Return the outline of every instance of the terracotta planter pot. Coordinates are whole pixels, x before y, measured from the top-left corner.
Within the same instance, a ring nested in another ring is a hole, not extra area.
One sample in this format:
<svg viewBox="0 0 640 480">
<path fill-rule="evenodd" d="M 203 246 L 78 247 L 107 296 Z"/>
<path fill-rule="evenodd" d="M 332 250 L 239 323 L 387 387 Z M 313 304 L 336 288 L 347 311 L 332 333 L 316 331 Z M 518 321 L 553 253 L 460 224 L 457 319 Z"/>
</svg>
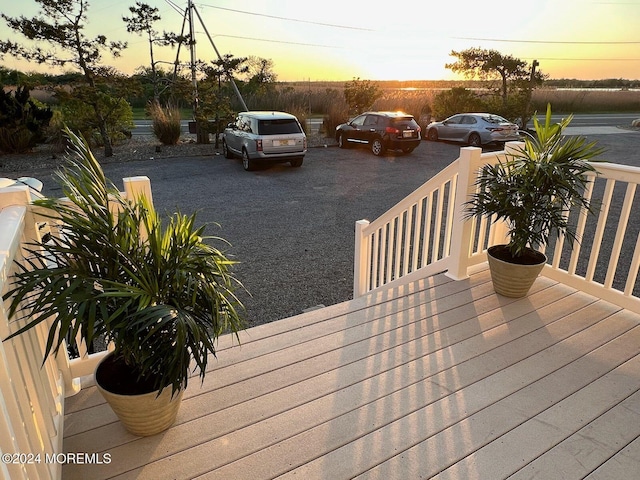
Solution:
<svg viewBox="0 0 640 480">
<path fill-rule="evenodd" d="M 506 245 L 497 245 L 489 248 L 487 252 L 488 261 L 495 292 L 501 295 L 514 298 L 518 298 L 526 296 L 529 290 L 542 270 L 547 260 L 546 256 L 542 253 L 531 249 L 526 256 L 530 259 L 527 264 L 519 264 L 506 260 L 511 255 L 505 255 Z"/>
<path fill-rule="evenodd" d="M 165 388 L 159 396 L 157 391 L 136 394 L 116 393 L 108 390 L 109 384 L 113 382 L 114 375 L 126 382 L 136 382 L 129 377 L 131 373 L 123 362 L 114 362 L 113 353 L 105 357 L 96 368 L 95 377 L 98 389 L 114 411 L 125 428 L 131 433 L 138 436 L 151 436 L 168 429 L 175 421 L 183 395 L 184 389 L 172 396 L 172 387 Z"/>
</svg>

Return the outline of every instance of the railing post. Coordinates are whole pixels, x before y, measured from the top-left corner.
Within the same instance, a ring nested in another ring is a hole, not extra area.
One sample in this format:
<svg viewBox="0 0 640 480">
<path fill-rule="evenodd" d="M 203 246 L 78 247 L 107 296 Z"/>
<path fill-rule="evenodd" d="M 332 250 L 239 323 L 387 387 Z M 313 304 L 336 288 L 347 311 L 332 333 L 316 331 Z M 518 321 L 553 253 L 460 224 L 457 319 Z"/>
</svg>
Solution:
<svg viewBox="0 0 640 480">
<path fill-rule="evenodd" d="M 0 189 L 0 209 L 10 206 L 27 206 L 30 202 L 30 197 L 29 188 L 25 185 L 19 185 L 11 186 Z"/>
<path fill-rule="evenodd" d="M 457 280 L 468 278 L 468 263 L 472 242 L 472 220 L 466 218 L 465 205 L 470 196 L 474 192 L 478 169 L 480 164 L 482 149 L 475 147 L 461 147 L 460 152 L 458 177 L 455 196 L 455 203 L 450 254 L 450 266 L 446 275 L 451 278 Z"/>
<path fill-rule="evenodd" d="M 150 180 L 147 176 L 138 176 L 134 177 L 123 178 L 124 190 L 128 199 L 138 198 L 144 196 L 149 203 L 153 204 L 152 194 Z"/>
<path fill-rule="evenodd" d="M 135 177 L 131 177 L 123 178 L 124 190 L 128 201 L 137 200 L 144 197 L 150 205 L 153 205 L 153 201 L 150 180 L 147 176 L 137 176 Z M 140 230 L 140 235 L 142 242 L 148 239 L 148 233 L 143 225 Z"/>
<path fill-rule="evenodd" d="M 366 293 L 367 284 L 366 283 L 368 268 L 367 262 L 370 257 L 369 250 L 369 243 L 365 240 L 364 229 L 371 223 L 366 220 L 358 220 L 355 225 L 355 241 L 354 264 L 354 284 L 353 297 L 356 298 Z"/>
</svg>

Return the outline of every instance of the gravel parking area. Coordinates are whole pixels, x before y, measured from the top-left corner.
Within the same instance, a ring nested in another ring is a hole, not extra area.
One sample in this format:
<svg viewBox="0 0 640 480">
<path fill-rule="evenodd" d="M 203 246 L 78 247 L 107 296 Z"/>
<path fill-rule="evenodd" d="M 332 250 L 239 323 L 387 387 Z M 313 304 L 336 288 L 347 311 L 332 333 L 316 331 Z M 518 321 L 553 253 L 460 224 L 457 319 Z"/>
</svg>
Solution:
<svg viewBox="0 0 640 480">
<path fill-rule="evenodd" d="M 153 160 L 105 165 L 105 172 L 114 180 L 127 176 L 144 174 L 150 176 L 156 206 L 161 211 L 171 212 L 178 209 L 186 213 L 197 211 L 199 221 L 217 223 L 209 227 L 208 234 L 221 236 L 231 244 L 225 249 L 240 262 L 235 271 L 251 295 L 243 295 L 249 323 L 255 325 L 276 320 L 300 313 L 306 309 L 341 302 L 352 297 L 353 271 L 354 227 L 356 221 L 363 218 L 374 219 L 458 156 L 459 146 L 424 143 L 412 155 L 375 157 L 366 150 L 355 149 L 343 150 L 333 147 L 311 148 L 301 168 L 291 168 L 288 164 L 266 166 L 253 172 L 244 171 L 239 159 L 229 160 L 220 155 Z"/>
<path fill-rule="evenodd" d="M 120 186 L 122 177 L 144 175 L 150 176 L 155 204 L 159 211 L 170 213 L 177 209 L 185 213 L 197 211 L 199 222 L 216 223 L 208 228 L 208 234 L 225 238 L 230 245 L 217 244 L 240 262 L 235 271 L 251 295 L 240 295 L 247 309 L 248 322 L 252 326 L 292 316 L 312 307 L 340 302 L 352 298 L 354 233 L 354 223 L 361 218 L 374 219 L 459 156 L 459 144 L 423 142 L 412 154 L 375 157 L 366 149 L 339 149 L 318 139 L 309 151 L 301 168 L 291 168 L 288 164 L 267 166 L 252 172 L 245 172 L 239 159 L 229 160 L 216 152 L 212 145 L 161 147 L 160 152 L 155 152 L 155 145 L 140 142 L 131 158 L 116 148 L 116 158 L 102 159 L 107 176 Z M 608 149 L 603 160 L 640 166 L 640 133 L 639 134 L 592 136 Z M 0 176 L 15 176 L 27 174 L 40 178 L 45 184 L 45 193 L 53 196 L 60 194 L 50 175 L 56 160 L 34 169 L 12 162 L 0 157 Z"/>
</svg>

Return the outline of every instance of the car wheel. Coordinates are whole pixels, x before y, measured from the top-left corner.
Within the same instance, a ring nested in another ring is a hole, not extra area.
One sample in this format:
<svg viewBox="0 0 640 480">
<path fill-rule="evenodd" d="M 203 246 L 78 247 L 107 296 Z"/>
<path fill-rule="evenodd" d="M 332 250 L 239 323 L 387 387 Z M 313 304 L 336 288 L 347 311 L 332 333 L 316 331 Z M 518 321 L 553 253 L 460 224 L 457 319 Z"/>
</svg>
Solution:
<svg viewBox="0 0 640 480">
<path fill-rule="evenodd" d="M 427 135 L 427 139 L 434 142 L 438 141 L 438 133 L 436 129 L 434 128 L 432 128 L 428 130 Z"/>
<path fill-rule="evenodd" d="M 222 144 L 222 148 L 224 157 L 228 159 L 234 158 L 233 157 L 233 156 L 227 145 L 225 141 L 223 141 Z"/>
<path fill-rule="evenodd" d="M 481 145 L 481 140 L 480 136 L 476 133 L 472 133 L 469 137 L 468 142 L 469 146 L 478 147 L 482 146 Z"/>
<path fill-rule="evenodd" d="M 348 145 L 342 133 L 341 132 L 338 136 L 338 140 L 337 138 L 339 148 L 347 148 L 347 144 Z"/>
<path fill-rule="evenodd" d="M 249 157 L 246 149 L 243 149 L 242 154 L 242 158 L 243 168 L 247 171 L 252 171 L 254 168 L 254 163 Z"/>
<path fill-rule="evenodd" d="M 381 138 L 377 137 L 372 141 L 371 146 L 371 150 L 374 155 L 379 156 L 383 154 L 385 149 Z"/>
<path fill-rule="evenodd" d="M 295 159 L 290 161 L 290 163 L 291 167 L 295 167 L 296 168 L 301 167 L 303 163 L 303 159 L 301 158 L 297 159 Z"/>
</svg>

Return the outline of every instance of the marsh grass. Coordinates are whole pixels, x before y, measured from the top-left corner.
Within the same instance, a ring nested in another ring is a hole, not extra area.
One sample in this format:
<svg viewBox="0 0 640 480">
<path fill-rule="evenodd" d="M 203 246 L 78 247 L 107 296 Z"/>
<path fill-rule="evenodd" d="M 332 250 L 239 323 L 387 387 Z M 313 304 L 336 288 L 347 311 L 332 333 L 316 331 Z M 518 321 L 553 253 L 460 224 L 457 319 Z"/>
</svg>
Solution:
<svg viewBox="0 0 640 480">
<path fill-rule="evenodd" d="M 251 109 L 273 109 L 289 111 L 293 108 L 305 108 L 310 115 L 332 116 L 345 104 L 344 95 L 344 82 L 292 82 L 278 84 L 271 94 L 246 100 Z M 640 110 L 640 90 L 625 90 L 607 91 L 594 89 L 568 90 L 550 88 L 534 89 L 532 101 L 534 109 L 545 111 L 547 104 L 551 103 L 554 113 L 634 112 Z M 454 86 L 461 86 L 460 83 L 442 82 L 379 82 L 384 95 L 373 104 L 375 110 L 401 110 L 420 118 L 430 115 L 435 95 Z M 472 83 L 466 84 L 461 85 L 471 89 L 481 87 Z"/>
<path fill-rule="evenodd" d="M 156 102 L 151 102 L 148 107 L 148 111 L 153 123 L 153 130 L 154 134 L 163 145 L 175 145 L 179 141 L 181 133 L 181 117 L 180 110 L 174 106 L 162 106 Z"/>
<path fill-rule="evenodd" d="M 547 104 L 551 104 L 556 113 L 634 112 L 640 112 L 640 91 L 634 90 L 573 90 L 539 89 L 534 91 L 532 99 L 532 106 L 539 111 L 544 111 Z"/>
<path fill-rule="evenodd" d="M 438 91 L 432 90 L 386 90 L 381 98 L 376 101 L 374 105 L 374 109 L 380 111 L 401 111 L 413 115 L 421 124 L 430 117 L 434 98 Z"/>
</svg>

